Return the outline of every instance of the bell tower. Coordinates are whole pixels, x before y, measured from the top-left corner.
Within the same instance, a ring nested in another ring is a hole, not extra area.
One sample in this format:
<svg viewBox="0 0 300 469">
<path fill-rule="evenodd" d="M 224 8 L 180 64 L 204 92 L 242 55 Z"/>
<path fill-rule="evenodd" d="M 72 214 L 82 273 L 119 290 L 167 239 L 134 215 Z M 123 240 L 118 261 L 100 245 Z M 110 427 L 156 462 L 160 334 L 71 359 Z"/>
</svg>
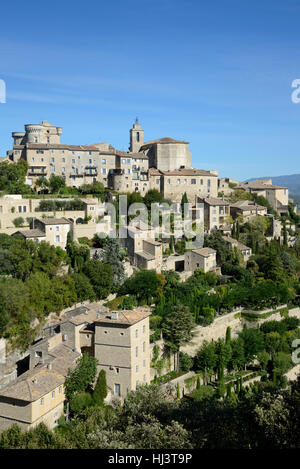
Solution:
<svg viewBox="0 0 300 469">
<path fill-rule="evenodd" d="M 132 152 L 137 153 L 144 142 L 144 131 L 141 127 L 138 121 L 138 118 L 136 118 L 135 122 L 130 130 L 130 144 L 129 151 Z"/>
</svg>

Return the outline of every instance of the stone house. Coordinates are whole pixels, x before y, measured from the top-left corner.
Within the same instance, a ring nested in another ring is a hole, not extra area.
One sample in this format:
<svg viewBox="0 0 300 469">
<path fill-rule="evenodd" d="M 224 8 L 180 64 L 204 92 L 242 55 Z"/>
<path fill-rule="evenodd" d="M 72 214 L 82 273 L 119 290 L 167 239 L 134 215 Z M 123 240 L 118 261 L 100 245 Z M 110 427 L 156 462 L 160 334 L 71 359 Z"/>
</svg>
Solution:
<svg viewBox="0 0 300 469">
<path fill-rule="evenodd" d="M 216 250 L 206 247 L 205 248 L 197 249 L 185 252 L 185 271 L 194 273 L 197 270 L 201 270 L 206 273 L 210 271 L 217 271 L 216 254 Z"/>
<path fill-rule="evenodd" d="M 15 234 L 19 234 L 23 236 L 27 239 L 33 239 L 37 241 L 43 240 L 50 243 L 51 245 L 65 249 L 67 242 L 67 237 L 68 233 L 71 229 L 72 224 L 68 219 L 64 218 L 43 218 L 39 219 L 36 219 L 31 222 L 31 230 L 21 230 L 16 232 Z"/>
<path fill-rule="evenodd" d="M 223 236 L 224 241 L 226 242 L 227 246 L 230 246 L 231 248 L 236 247 L 242 254 L 244 262 L 246 263 L 249 259 L 252 254 L 252 249 L 241 243 L 237 240 L 227 235 L 228 236 Z"/>
<path fill-rule="evenodd" d="M 138 384 L 150 384 L 150 355 L 149 332 L 149 317 L 152 312 L 137 308 L 132 311 L 122 310 L 105 313 L 100 315 L 95 324 L 95 356 L 98 360 L 98 368 L 106 371 L 107 384 L 111 391 L 112 397 L 124 399 L 130 390 L 135 390 Z"/>
<path fill-rule="evenodd" d="M 268 201 L 273 209 L 281 216 L 288 214 L 288 208 L 289 192 L 287 187 L 278 186 L 272 184 L 272 179 L 266 179 L 258 180 L 260 179 L 249 182 L 240 184 L 240 186 L 237 186 L 237 189 L 242 189 L 246 191 L 256 195 L 265 197 Z"/>
<path fill-rule="evenodd" d="M 131 224 L 123 228 L 121 243 L 122 246 L 127 249 L 130 260 L 136 266 L 141 269 L 153 270 L 160 271 L 162 262 L 162 244 L 155 240 L 155 231 L 147 224 L 141 221 L 133 221 Z"/>
<path fill-rule="evenodd" d="M 218 191 L 218 173 L 215 171 L 209 171 L 185 168 L 169 171 L 162 171 L 152 167 L 149 171 L 150 187 L 161 192 L 164 198 L 172 200 L 174 202 L 180 202 L 184 193 L 186 193 L 189 202 L 195 204 L 197 197 L 217 197 Z"/>
<path fill-rule="evenodd" d="M 205 231 L 210 232 L 216 230 L 221 230 L 225 232 L 230 232 L 231 228 L 230 221 L 230 204 L 222 198 L 218 198 L 210 197 L 202 198 L 198 197 L 196 207 L 199 207 L 199 205 L 203 204 L 204 214 L 204 221 Z"/>
<path fill-rule="evenodd" d="M 74 366 L 79 356 L 80 355 L 64 345 L 60 344 L 55 347 L 50 351 L 43 363 L 39 361 L 36 366 L 22 374 L 4 388 L 0 390 L 0 431 L 5 430 L 14 424 L 18 424 L 22 430 L 28 430 L 43 422 L 52 430 L 58 424 L 59 417 L 63 414 L 65 397 L 64 390 L 64 384 L 68 369 Z"/>
<path fill-rule="evenodd" d="M 251 219 L 257 216 L 267 216 L 267 207 L 256 204 L 254 201 L 245 200 L 241 200 L 234 203 L 230 205 L 230 213 L 233 219 L 240 217 L 242 218 L 243 222 L 247 222 Z"/>
</svg>

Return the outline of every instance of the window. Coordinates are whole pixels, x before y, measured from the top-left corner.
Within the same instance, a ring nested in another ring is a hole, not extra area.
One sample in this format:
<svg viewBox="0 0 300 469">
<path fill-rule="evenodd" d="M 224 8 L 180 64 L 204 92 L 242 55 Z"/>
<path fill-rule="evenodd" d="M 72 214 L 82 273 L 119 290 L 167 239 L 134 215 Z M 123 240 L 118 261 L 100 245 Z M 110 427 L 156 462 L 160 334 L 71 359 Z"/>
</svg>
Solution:
<svg viewBox="0 0 300 469">
<path fill-rule="evenodd" d="M 56 243 L 59 243 L 61 241 L 60 236 L 61 235 L 56 235 L 55 240 Z"/>
<path fill-rule="evenodd" d="M 139 367 L 138 369 L 138 365 L 136 365 L 136 373 L 138 373 Z"/>
<path fill-rule="evenodd" d="M 136 329 L 135 332 L 135 336 L 137 339 L 138 335 L 138 329 Z"/>
<path fill-rule="evenodd" d="M 170 178 L 169 180 L 168 178 L 167 183 L 170 184 L 171 182 Z"/>
<path fill-rule="evenodd" d="M 203 185 L 203 179 L 201 179 L 200 182 L 201 185 Z"/>
<path fill-rule="evenodd" d="M 44 398 L 41 398 L 40 401 L 40 405 L 43 405 L 44 403 Z"/>
<path fill-rule="evenodd" d="M 135 354 L 137 358 L 138 356 L 138 347 L 136 347 Z"/>
<path fill-rule="evenodd" d="M 65 163 L 65 158 L 62 158 L 62 162 Z"/>
<path fill-rule="evenodd" d="M 143 352 L 145 352 L 145 342 L 143 342 Z"/>
<path fill-rule="evenodd" d="M 120 384 L 114 384 L 114 395 L 119 396 L 120 396 Z"/>
<path fill-rule="evenodd" d="M 179 179 L 177 179 L 177 184 L 180 184 L 181 182 L 181 180 Z"/>
<path fill-rule="evenodd" d="M 37 150 L 36 153 L 39 154 L 44 154 L 44 151 L 42 150 Z"/>
<path fill-rule="evenodd" d="M 72 159 L 72 163 L 75 163 L 75 159 Z"/>
<path fill-rule="evenodd" d="M 102 159 L 102 164 L 106 164 L 106 159 Z"/>
<path fill-rule="evenodd" d="M 102 168 L 102 174 L 106 174 L 106 168 Z"/>
<path fill-rule="evenodd" d="M 144 383 L 146 380 L 146 375 L 144 373 L 143 378 Z"/>
<path fill-rule="evenodd" d="M 143 333 L 145 333 L 146 326 L 144 324 L 143 327 Z"/>
<path fill-rule="evenodd" d="M 184 181 L 184 184 L 187 184 L 187 179 L 184 179 L 183 183 Z"/>
<path fill-rule="evenodd" d="M 211 180 L 209 179 L 208 178 L 207 183 L 208 187 L 212 186 L 211 185 Z"/>
<path fill-rule="evenodd" d="M 56 397 L 55 396 L 55 391 L 53 391 L 52 394 L 52 398 Z"/>
<path fill-rule="evenodd" d="M 195 184 L 194 185 L 196 184 L 196 179 L 191 179 L 191 184 Z"/>
<path fill-rule="evenodd" d="M 156 184 L 159 184 L 160 180 L 158 179 L 156 179 Z"/>
<path fill-rule="evenodd" d="M 60 231 L 60 227 L 59 226 L 55 226 L 55 231 L 58 232 Z"/>
<path fill-rule="evenodd" d="M 55 158 L 53 157 L 52 156 L 50 160 L 53 164 L 55 162 Z"/>
<path fill-rule="evenodd" d="M 59 392 L 61 395 L 62 390 L 62 386 L 59 386 Z"/>
<path fill-rule="evenodd" d="M 125 164 L 126 164 L 126 159 L 122 159 L 122 163 Z"/>
<path fill-rule="evenodd" d="M 129 159 L 127 159 L 127 164 L 130 164 L 131 162 L 131 160 Z"/>
<path fill-rule="evenodd" d="M 92 164 L 92 159 L 89 159 L 89 164 Z"/>
</svg>

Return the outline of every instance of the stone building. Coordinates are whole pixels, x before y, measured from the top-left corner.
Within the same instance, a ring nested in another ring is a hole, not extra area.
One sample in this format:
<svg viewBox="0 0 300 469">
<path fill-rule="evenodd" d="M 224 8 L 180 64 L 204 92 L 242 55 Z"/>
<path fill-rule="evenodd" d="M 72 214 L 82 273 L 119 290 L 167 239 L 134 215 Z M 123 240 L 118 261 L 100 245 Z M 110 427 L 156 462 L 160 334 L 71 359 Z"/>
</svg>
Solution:
<svg viewBox="0 0 300 469">
<path fill-rule="evenodd" d="M 25 132 L 13 132 L 13 149 L 7 152 L 7 161 L 16 162 L 21 158 L 29 164 L 26 181 L 28 185 L 34 186 L 38 178 L 50 178 L 52 174 L 63 177 L 68 186 L 78 187 L 84 184 L 90 184 L 97 181 L 102 182 L 104 186 L 119 192 L 139 192 L 143 195 L 150 189 L 156 188 L 167 197 L 175 201 L 181 199 L 182 193 L 186 192 L 193 203 L 196 195 L 217 197 L 218 189 L 217 172 L 191 169 L 191 153 L 188 142 L 166 137 L 144 143 L 144 132 L 137 120 L 130 130 L 130 144 L 128 153 L 118 150 L 106 142 L 87 145 L 67 145 L 60 142 L 62 131 L 61 127 L 54 126 L 45 121 L 36 125 L 30 124 L 25 126 Z M 155 168 L 160 174 L 153 174 L 149 168 Z"/>
<path fill-rule="evenodd" d="M 38 241 L 44 241 L 48 242 L 52 245 L 65 249 L 67 242 L 67 236 L 71 228 L 72 223 L 68 219 L 64 218 L 42 218 L 33 220 L 30 225 L 31 229 L 29 230 L 20 230 L 15 233 L 24 236 L 25 239 L 34 239 Z"/>
<path fill-rule="evenodd" d="M 217 271 L 216 254 L 216 250 L 206 247 L 202 248 L 193 250 L 185 252 L 185 271 L 194 273 L 197 270 L 201 270 L 206 273 L 210 271 Z"/>
<path fill-rule="evenodd" d="M 247 200 L 242 200 L 234 203 L 230 205 L 230 212 L 231 216 L 235 219 L 241 217 L 244 223 L 253 218 L 257 216 L 263 216 L 267 215 L 267 207 L 259 205 L 256 202 Z"/>
<path fill-rule="evenodd" d="M 289 192 L 287 187 L 278 186 L 272 184 L 272 179 L 259 179 L 247 183 L 243 183 L 236 187 L 238 189 L 242 189 L 246 191 L 256 195 L 265 197 L 268 201 L 273 209 L 281 216 L 288 214 L 288 206 Z"/>
<path fill-rule="evenodd" d="M 224 232 L 229 232 L 229 234 L 231 230 L 230 217 L 230 204 L 222 198 L 208 197 L 204 198 L 198 197 L 196 206 L 203 204 L 204 214 L 204 219 L 205 229 L 208 233 L 214 230 L 221 230 Z"/>
<path fill-rule="evenodd" d="M 209 171 L 193 169 L 185 169 L 185 168 L 169 171 L 164 171 L 154 168 L 149 169 L 150 187 L 154 188 L 161 192 L 164 198 L 172 200 L 174 202 L 180 202 L 184 193 L 186 193 L 189 202 L 195 204 L 198 197 L 217 197 L 218 193 L 218 173 L 215 171 Z"/>
<path fill-rule="evenodd" d="M 137 309 L 132 311 L 123 310 L 106 313 L 100 316 L 95 324 L 95 356 L 98 360 L 98 368 L 106 370 L 106 376 L 107 384 L 116 398 L 124 399 L 130 390 L 135 390 L 138 384 L 149 384 L 150 380 L 150 355 L 149 332 L 149 320 L 150 312 L 141 309 Z"/>
<path fill-rule="evenodd" d="M 162 244 L 155 240 L 155 231 L 147 224 L 141 221 L 133 222 L 128 226 L 123 228 L 123 236 L 121 239 L 122 246 L 127 249 L 130 260 L 135 266 L 141 269 L 153 270 L 160 271 L 162 263 Z"/>
<path fill-rule="evenodd" d="M 244 262 L 246 263 L 249 259 L 252 254 L 252 249 L 249 247 L 241 243 L 237 240 L 227 235 L 228 236 L 223 236 L 224 241 L 226 242 L 227 246 L 229 246 L 232 248 L 236 247 L 241 253 L 243 257 Z"/>
<path fill-rule="evenodd" d="M 22 430 L 28 430 L 34 427 L 40 423 L 44 423 L 52 430 L 58 423 L 59 417 L 63 414 L 65 397 L 64 390 L 64 384 L 68 369 L 74 366 L 79 356 L 80 355 L 64 345 L 60 344 L 53 347 L 47 356 L 46 360 L 42 362 L 39 356 L 37 365 L 31 369 L 22 374 L 4 388 L 0 390 L 0 432 L 7 429 L 14 424 L 18 424 Z"/>
<path fill-rule="evenodd" d="M 181 168 L 191 168 L 191 153 L 188 147 L 188 142 L 178 140 L 168 137 L 157 139 L 143 144 L 139 150 L 145 152 L 149 159 L 149 167 L 159 168 L 162 171 L 172 171 Z"/>
</svg>

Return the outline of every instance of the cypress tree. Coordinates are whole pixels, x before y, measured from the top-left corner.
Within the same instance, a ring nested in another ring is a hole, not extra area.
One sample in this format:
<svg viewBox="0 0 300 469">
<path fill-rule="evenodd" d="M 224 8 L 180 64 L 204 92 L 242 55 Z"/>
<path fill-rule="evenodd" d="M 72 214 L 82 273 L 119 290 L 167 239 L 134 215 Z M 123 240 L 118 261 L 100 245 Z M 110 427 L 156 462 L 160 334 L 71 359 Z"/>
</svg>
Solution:
<svg viewBox="0 0 300 469">
<path fill-rule="evenodd" d="M 100 370 L 96 384 L 95 389 L 94 387 L 93 398 L 94 402 L 99 405 L 103 405 L 104 403 L 104 399 L 105 399 L 107 395 L 107 391 L 106 374 L 105 370 Z"/>
<path fill-rule="evenodd" d="M 225 342 L 226 344 L 230 344 L 231 342 L 231 328 L 228 326 L 226 330 L 226 337 Z"/>
<path fill-rule="evenodd" d="M 177 398 L 179 401 L 181 396 L 180 395 L 180 390 L 179 383 L 177 383 Z"/>
</svg>

